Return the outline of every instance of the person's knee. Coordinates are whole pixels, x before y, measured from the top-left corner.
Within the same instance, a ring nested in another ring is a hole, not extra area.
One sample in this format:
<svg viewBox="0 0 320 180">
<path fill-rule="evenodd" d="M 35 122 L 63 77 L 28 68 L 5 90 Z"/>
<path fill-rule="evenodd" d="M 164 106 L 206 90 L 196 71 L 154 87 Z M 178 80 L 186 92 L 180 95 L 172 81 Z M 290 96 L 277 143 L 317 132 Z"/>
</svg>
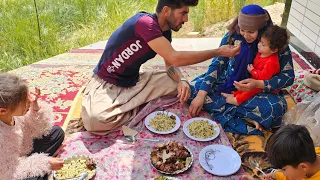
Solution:
<svg viewBox="0 0 320 180">
<path fill-rule="evenodd" d="M 56 141 L 60 144 L 62 144 L 63 140 L 64 142 L 65 133 L 61 127 L 59 126 L 53 126 L 52 130 L 52 134 L 54 137 L 55 141 Z"/>
<path fill-rule="evenodd" d="M 109 119 L 111 122 L 113 117 L 114 118 L 117 116 L 112 117 L 108 117 L 106 112 L 103 112 L 99 110 L 92 110 L 88 113 L 89 112 L 86 112 L 82 114 L 82 118 L 83 125 L 87 131 L 91 131 L 91 130 L 95 129 L 101 125 L 103 125 L 102 126 L 106 124 L 106 119 Z"/>
<path fill-rule="evenodd" d="M 90 122 L 95 122 L 100 120 L 101 118 L 101 113 L 104 113 L 100 110 L 94 109 L 87 110 L 87 108 L 83 107 L 82 106 L 81 120 L 82 120 L 84 124 L 86 124 Z"/>
</svg>

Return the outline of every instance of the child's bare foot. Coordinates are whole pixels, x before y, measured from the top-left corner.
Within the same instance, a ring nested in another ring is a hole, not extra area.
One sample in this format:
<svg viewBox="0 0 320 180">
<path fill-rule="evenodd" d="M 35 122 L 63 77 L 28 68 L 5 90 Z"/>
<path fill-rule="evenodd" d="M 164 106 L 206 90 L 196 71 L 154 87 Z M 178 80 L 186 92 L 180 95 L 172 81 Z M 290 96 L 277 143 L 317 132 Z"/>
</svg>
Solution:
<svg viewBox="0 0 320 180">
<path fill-rule="evenodd" d="M 226 98 L 226 102 L 229 104 L 231 104 L 237 106 L 239 105 L 237 101 L 235 96 L 232 94 L 222 93 L 220 94 Z"/>
<path fill-rule="evenodd" d="M 260 124 L 253 120 L 246 119 L 247 122 L 254 125 L 257 130 L 262 131 L 263 130 Z"/>
</svg>

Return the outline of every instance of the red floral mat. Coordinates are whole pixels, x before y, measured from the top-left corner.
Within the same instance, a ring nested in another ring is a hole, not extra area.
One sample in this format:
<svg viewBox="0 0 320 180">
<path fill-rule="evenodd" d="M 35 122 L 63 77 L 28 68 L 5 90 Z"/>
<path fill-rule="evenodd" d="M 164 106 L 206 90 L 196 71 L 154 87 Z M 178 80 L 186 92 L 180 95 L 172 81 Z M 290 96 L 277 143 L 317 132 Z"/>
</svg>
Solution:
<svg viewBox="0 0 320 180">
<path fill-rule="evenodd" d="M 39 87 L 41 90 L 41 99 L 48 103 L 52 106 L 55 113 L 55 120 L 54 118 L 55 125 L 63 126 L 63 124 L 67 116 L 70 109 L 72 103 L 78 91 L 88 80 L 90 76 L 89 74 L 93 67 L 91 66 L 69 66 L 45 65 L 34 64 L 11 71 L 11 73 L 15 73 L 28 81 L 30 89 L 30 91 L 34 91 L 34 87 Z"/>
</svg>

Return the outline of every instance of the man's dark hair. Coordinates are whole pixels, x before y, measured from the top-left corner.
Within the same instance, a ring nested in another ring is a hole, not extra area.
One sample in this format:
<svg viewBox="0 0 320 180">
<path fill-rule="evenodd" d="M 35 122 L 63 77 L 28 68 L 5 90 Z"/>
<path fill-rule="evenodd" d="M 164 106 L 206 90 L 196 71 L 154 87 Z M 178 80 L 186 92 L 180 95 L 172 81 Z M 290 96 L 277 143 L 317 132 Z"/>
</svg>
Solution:
<svg viewBox="0 0 320 180">
<path fill-rule="evenodd" d="M 287 165 L 290 165 L 296 168 L 299 164 L 305 162 L 314 163 L 316 160 L 316 156 L 314 144 L 309 132 L 306 127 L 299 125 L 290 124 L 292 125 L 287 125 L 281 128 L 273 135 L 271 137 L 268 141 L 266 149 L 267 156 L 271 164 L 277 168 L 282 168 Z"/>
<path fill-rule="evenodd" d="M 161 12 L 164 6 L 167 6 L 171 8 L 172 9 L 176 9 L 180 8 L 184 6 L 196 6 L 198 4 L 198 0 L 158 0 L 158 3 L 156 8 L 156 12 L 159 13 Z"/>
<path fill-rule="evenodd" d="M 276 25 L 271 25 L 273 26 L 268 27 L 264 33 L 262 34 L 262 38 L 263 37 L 269 40 L 270 44 L 270 49 L 272 50 L 276 50 L 277 48 L 279 53 L 281 51 L 288 45 L 289 41 L 289 36 L 287 30 Z"/>
</svg>

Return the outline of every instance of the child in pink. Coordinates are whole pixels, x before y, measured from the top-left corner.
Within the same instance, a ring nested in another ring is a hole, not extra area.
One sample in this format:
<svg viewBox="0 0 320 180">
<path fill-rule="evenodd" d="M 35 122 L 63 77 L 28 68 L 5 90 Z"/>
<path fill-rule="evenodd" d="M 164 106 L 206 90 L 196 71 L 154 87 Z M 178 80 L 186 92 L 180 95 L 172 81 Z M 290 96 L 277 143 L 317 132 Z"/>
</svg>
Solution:
<svg viewBox="0 0 320 180">
<path fill-rule="evenodd" d="M 53 118 L 51 109 L 44 104 L 38 104 L 38 99 L 40 96 L 40 90 L 36 88 L 36 92 L 33 98 L 29 93 L 27 83 L 16 76 L 8 73 L 0 73 L 0 148 L 1 146 L 0 160 L 1 164 L 0 169 L 0 179 L 3 180 L 30 179 L 47 179 L 52 170 L 57 170 L 63 168 L 63 159 L 53 157 L 61 145 L 64 139 L 64 131 L 59 127 L 53 126 L 51 121 Z"/>
<path fill-rule="evenodd" d="M 258 45 L 258 52 L 254 60 L 253 65 L 249 64 L 247 68 L 253 79 L 262 80 L 269 80 L 273 76 L 280 72 L 280 65 L 279 61 L 278 52 L 287 46 L 289 39 L 288 33 L 285 29 L 275 25 L 268 28 L 262 35 L 260 41 Z M 241 104 L 262 91 L 262 89 L 257 88 L 247 92 L 243 92 L 239 91 L 233 92 L 233 94 L 228 94 L 222 93 L 222 95 L 226 97 L 226 101 L 230 104 L 237 105 Z M 279 93 L 278 92 L 273 93 Z"/>
</svg>

